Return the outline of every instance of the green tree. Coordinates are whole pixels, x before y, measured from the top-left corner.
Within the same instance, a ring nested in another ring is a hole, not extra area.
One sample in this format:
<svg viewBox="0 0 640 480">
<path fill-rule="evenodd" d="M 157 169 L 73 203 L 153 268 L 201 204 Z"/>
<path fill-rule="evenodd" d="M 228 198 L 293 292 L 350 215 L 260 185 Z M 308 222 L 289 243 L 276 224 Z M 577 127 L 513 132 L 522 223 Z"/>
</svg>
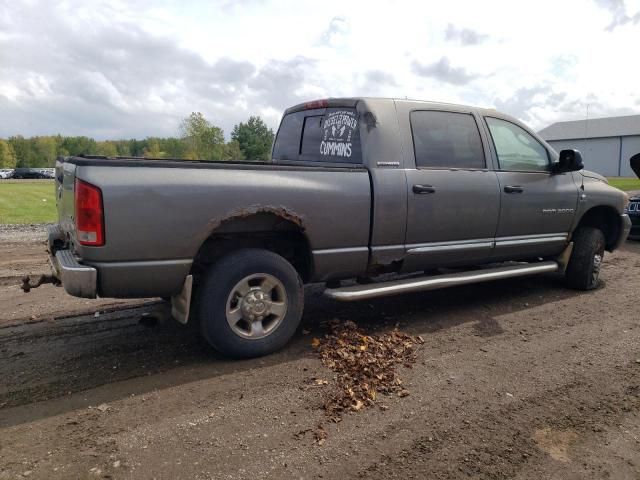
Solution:
<svg viewBox="0 0 640 480">
<path fill-rule="evenodd" d="M 58 155 L 58 145 L 55 137 L 51 136 L 40 136 L 30 139 L 33 145 L 34 157 L 29 165 L 32 167 L 54 167 L 57 155 Z"/>
<path fill-rule="evenodd" d="M 159 140 L 156 138 L 147 138 L 147 146 L 144 151 L 144 157 L 151 158 L 162 158 L 164 155 L 161 149 Z"/>
<path fill-rule="evenodd" d="M 168 138 L 161 139 L 160 143 L 163 151 L 166 157 L 179 159 L 183 158 L 187 150 L 187 146 L 184 140 L 180 138 L 175 138 L 172 137 Z"/>
<path fill-rule="evenodd" d="M 224 155 L 224 135 L 222 130 L 211 123 L 199 112 L 193 112 L 181 122 L 180 129 L 181 136 L 187 146 L 187 150 L 184 157 L 190 159 L 217 160 L 221 160 Z"/>
<path fill-rule="evenodd" d="M 274 133 L 264 122 L 259 116 L 251 116 L 246 123 L 241 122 L 234 127 L 231 136 L 232 140 L 237 141 L 246 159 L 251 160 L 270 160 L 271 150 L 274 137 Z"/>
<path fill-rule="evenodd" d="M 15 168 L 17 161 L 16 155 L 12 145 L 8 142 L 4 140 L 0 139 L 0 168 Z"/>
<path fill-rule="evenodd" d="M 127 141 L 128 145 L 129 155 L 136 157 L 143 156 L 146 145 L 146 141 L 142 140 L 131 139 Z"/>
<path fill-rule="evenodd" d="M 101 141 L 96 143 L 96 154 L 105 156 L 110 157 L 114 157 L 118 155 L 117 146 L 111 141 Z"/>
<path fill-rule="evenodd" d="M 28 167 L 35 163 L 35 153 L 30 139 L 25 139 L 22 135 L 9 137 L 8 141 L 15 153 L 16 159 L 16 167 Z"/>
<path fill-rule="evenodd" d="M 243 153 L 238 142 L 233 140 L 224 145 L 224 149 L 223 160 L 244 160 L 245 158 Z"/>
<path fill-rule="evenodd" d="M 246 123 L 240 123 L 234 127 L 231 141 L 225 143 L 223 131 L 206 119 L 201 112 L 193 112 L 180 123 L 180 137 L 150 137 L 141 140 L 135 139 L 106 140 L 100 141 L 84 136 L 37 136 L 28 138 L 18 135 L 0 141 L 0 166 L 8 169 L 7 165 L 18 167 L 37 167 L 54 166 L 57 156 L 70 156 L 98 154 L 110 157 L 117 156 L 130 156 L 154 158 L 174 158 L 212 160 L 269 160 L 274 134 L 259 116 L 251 116 Z"/>
<path fill-rule="evenodd" d="M 56 158 L 59 156 L 68 156 L 69 154 L 67 150 L 63 147 L 64 137 L 59 134 L 54 137 L 56 145 Z"/>
<path fill-rule="evenodd" d="M 91 138 L 84 136 L 78 137 L 66 137 L 63 141 L 61 147 L 67 151 L 69 155 L 74 156 L 85 154 L 97 154 L 97 144 L 95 140 Z"/>
<path fill-rule="evenodd" d="M 130 142 L 127 140 L 117 140 L 112 142 L 115 145 L 116 149 L 116 155 L 119 156 L 131 156 L 130 147 Z"/>
</svg>

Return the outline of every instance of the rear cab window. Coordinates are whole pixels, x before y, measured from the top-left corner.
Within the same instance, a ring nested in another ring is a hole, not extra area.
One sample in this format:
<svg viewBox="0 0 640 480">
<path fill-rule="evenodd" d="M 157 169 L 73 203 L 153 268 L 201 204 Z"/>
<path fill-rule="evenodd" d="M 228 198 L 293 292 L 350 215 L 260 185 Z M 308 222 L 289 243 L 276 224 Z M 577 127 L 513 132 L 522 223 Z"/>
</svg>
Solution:
<svg viewBox="0 0 640 480">
<path fill-rule="evenodd" d="M 426 110 L 411 112 L 410 117 L 416 165 L 417 168 L 470 169 L 486 169 L 486 161 L 479 130 L 475 119 L 472 114 L 455 112 Z"/>
<path fill-rule="evenodd" d="M 359 128 L 359 116 L 354 108 L 331 107 L 331 108 L 308 110 L 290 113 L 283 118 L 275 140 L 272 157 L 274 161 L 285 161 L 342 164 L 362 164 L 362 152 Z"/>
</svg>

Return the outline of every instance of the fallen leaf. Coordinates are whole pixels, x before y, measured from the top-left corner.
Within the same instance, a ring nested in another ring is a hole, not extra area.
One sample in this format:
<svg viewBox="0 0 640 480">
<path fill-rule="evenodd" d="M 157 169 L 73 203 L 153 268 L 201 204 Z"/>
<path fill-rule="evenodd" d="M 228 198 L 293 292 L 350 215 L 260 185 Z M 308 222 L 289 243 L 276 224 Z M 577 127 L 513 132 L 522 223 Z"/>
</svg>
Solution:
<svg viewBox="0 0 640 480">
<path fill-rule="evenodd" d="M 315 431 L 314 434 L 315 439 L 317 444 L 320 446 L 324 445 L 325 442 L 327 437 L 327 433 L 322 426 L 323 425 L 319 425 Z"/>
<path fill-rule="evenodd" d="M 409 394 L 398 374 L 398 368 L 403 366 L 409 368 L 416 362 L 416 347 L 424 342 L 423 339 L 405 334 L 396 329 L 376 335 L 368 335 L 353 322 L 333 320 L 329 324 L 330 332 L 321 339 L 314 339 L 313 344 L 324 366 L 335 372 L 336 389 L 327 389 L 323 407 L 329 421 L 337 421 L 346 411 L 358 411 L 368 406 L 376 405 L 379 398 L 378 394 L 405 396 Z M 385 410 L 389 407 L 385 406 L 381 410 Z"/>
</svg>

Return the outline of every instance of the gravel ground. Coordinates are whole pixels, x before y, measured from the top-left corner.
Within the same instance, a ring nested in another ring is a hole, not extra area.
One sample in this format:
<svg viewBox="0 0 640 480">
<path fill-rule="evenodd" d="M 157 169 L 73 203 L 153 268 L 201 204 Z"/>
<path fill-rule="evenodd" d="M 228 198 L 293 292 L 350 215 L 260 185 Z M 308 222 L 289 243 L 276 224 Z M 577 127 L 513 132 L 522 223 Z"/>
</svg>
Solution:
<svg viewBox="0 0 640 480">
<path fill-rule="evenodd" d="M 45 241 L 46 237 L 47 227 L 53 224 L 0 224 L 0 243 L 17 242 L 23 242 L 28 243 L 42 240 Z"/>
<path fill-rule="evenodd" d="M 343 305 L 322 297 L 318 288 L 307 288 L 304 322 L 291 344 L 279 353 L 260 359 L 234 362 L 220 358 L 190 329 L 169 321 L 139 323 L 143 314 L 165 319 L 167 304 L 126 305 L 94 315 L 91 304 L 85 313 L 75 313 L 62 289 L 44 285 L 41 296 L 27 297 L 0 283 L 0 299 L 13 305 L 0 313 L 0 479 L 28 478 L 233 479 L 365 478 L 506 479 L 640 479 L 640 287 L 640 242 L 630 242 L 620 251 L 605 257 L 601 288 L 587 293 L 565 290 L 558 275 L 545 275 Z M 400 367 L 399 373 L 409 394 L 381 396 L 388 409 L 368 408 L 346 413 L 338 423 L 329 422 L 321 407 L 333 386 L 335 372 L 324 367 L 311 343 L 325 335 L 331 319 L 355 321 L 368 334 L 385 333 L 395 328 L 423 339 L 411 368 Z M 38 244 L 13 244 L 17 249 L 2 271 L 37 270 L 46 264 Z M 321 446 L 313 434 L 322 423 L 327 435 Z"/>
</svg>

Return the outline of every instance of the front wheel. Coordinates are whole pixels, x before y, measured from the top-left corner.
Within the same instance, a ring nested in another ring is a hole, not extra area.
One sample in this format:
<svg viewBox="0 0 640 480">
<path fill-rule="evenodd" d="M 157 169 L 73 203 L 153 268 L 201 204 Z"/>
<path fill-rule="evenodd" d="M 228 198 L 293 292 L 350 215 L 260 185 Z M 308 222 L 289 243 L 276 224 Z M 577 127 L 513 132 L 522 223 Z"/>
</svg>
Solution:
<svg viewBox="0 0 640 480">
<path fill-rule="evenodd" d="M 605 238 L 603 233 L 600 229 L 592 227 L 581 227 L 574 233 L 573 238 L 574 245 L 565 275 L 566 282 L 569 287 L 580 290 L 590 290 L 596 288 L 599 283 L 599 276 L 604 255 L 605 247 Z"/>
<path fill-rule="evenodd" d="M 271 353 L 283 347 L 293 335 L 301 320 L 304 296 L 302 282 L 297 272 L 287 260 L 272 252 L 259 249 L 243 249 L 231 253 L 210 267 L 198 292 L 198 314 L 203 336 L 215 349 L 228 356 L 239 358 L 257 357 Z"/>
</svg>

